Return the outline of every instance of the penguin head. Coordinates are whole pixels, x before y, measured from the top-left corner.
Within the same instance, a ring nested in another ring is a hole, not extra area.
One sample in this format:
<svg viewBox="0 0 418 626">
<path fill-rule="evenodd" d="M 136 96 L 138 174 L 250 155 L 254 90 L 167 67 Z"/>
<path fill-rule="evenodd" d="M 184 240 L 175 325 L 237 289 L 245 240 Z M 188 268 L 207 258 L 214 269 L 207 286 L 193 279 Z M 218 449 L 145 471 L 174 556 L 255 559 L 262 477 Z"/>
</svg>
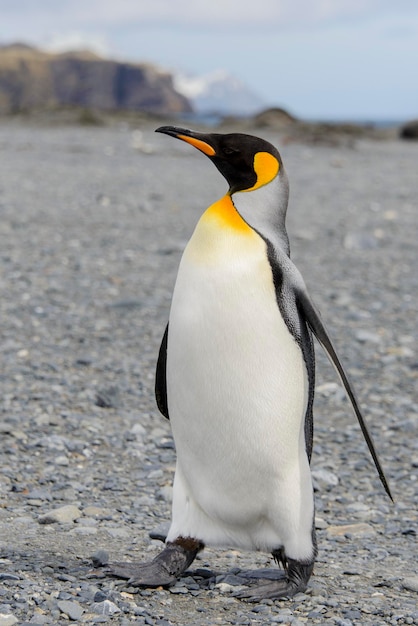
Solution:
<svg viewBox="0 0 418 626">
<path fill-rule="evenodd" d="M 230 185 L 228 193 L 237 211 L 248 225 L 276 247 L 280 247 L 289 255 L 289 244 L 285 223 L 289 192 L 288 179 L 278 150 L 264 139 L 250 135 L 238 133 L 227 134 L 211 133 L 202 133 L 170 126 L 162 126 L 155 131 L 175 137 L 190 144 L 202 152 L 211 160 Z"/>
<path fill-rule="evenodd" d="M 155 131 L 175 137 L 190 144 L 208 156 L 228 182 L 230 195 L 242 191 L 253 191 L 271 182 L 279 173 L 283 166 L 279 152 L 273 145 L 261 138 L 241 133 L 224 134 L 214 133 L 201 133 L 171 126 L 162 126 Z"/>
</svg>

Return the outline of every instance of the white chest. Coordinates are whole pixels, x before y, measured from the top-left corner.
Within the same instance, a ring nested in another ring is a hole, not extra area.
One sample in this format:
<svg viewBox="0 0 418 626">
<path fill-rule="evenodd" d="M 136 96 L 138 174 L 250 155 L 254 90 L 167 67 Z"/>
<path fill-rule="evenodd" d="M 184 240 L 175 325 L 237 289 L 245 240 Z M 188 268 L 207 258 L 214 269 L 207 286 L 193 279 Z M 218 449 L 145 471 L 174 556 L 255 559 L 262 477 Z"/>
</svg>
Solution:
<svg viewBox="0 0 418 626">
<path fill-rule="evenodd" d="M 198 226 L 183 255 L 173 296 L 169 325 L 167 379 L 169 412 L 179 457 L 186 463 L 207 462 L 212 454 L 221 459 L 232 454 L 236 461 L 255 458 L 263 452 L 267 466 L 278 466 L 278 457 L 298 458 L 301 446 L 304 450 L 303 424 L 307 397 L 307 374 L 301 350 L 287 328 L 277 305 L 271 269 L 266 252 L 266 244 L 257 233 L 217 227 L 216 221 L 202 221 Z"/>
</svg>

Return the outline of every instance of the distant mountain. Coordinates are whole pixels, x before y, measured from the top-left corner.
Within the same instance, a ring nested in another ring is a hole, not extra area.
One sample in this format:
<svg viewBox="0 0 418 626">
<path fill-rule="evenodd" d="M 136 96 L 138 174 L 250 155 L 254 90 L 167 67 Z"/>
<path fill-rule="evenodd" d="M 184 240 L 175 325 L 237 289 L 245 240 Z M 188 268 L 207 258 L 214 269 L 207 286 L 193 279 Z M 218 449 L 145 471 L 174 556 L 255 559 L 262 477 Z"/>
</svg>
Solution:
<svg viewBox="0 0 418 626">
<path fill-rule="evenodd" d="M 162 114 L 191 113 L 192 108 L 187 98 L 175 89 L 171 74 L 151 64 L 128 63 L 104 59 L 88 51 L 80 51 L 55 54 L 42 51 L 24 44 L 14 44 L 0 47 L 0 113 L 18 112 L 23 110 L 61 105 L 72 105 L 103 110 L 138 110 Z"/>
<path fill-rule="evenodd" d="M 195 112 L 199 114 L 213 114 L 247 116 L 260 111 L 265 105 L 262 98 L 240 80 L 224 70 L 219 70 L 199 76 L 193 76 L 181 73 L 173 73 L 173 79 L 176 90 L 185 96 L 192 104 Z"/>
</svg>

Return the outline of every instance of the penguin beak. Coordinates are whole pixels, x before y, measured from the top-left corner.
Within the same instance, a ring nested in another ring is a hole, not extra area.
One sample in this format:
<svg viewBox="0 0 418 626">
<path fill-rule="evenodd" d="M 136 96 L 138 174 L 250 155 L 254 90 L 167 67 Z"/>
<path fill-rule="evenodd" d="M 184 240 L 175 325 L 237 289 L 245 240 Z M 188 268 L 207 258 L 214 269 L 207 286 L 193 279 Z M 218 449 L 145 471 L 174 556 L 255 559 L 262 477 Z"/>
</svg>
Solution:
<svg viewBox="0 0 418 626">
<path fill-rule="evenodd" d="M 177 138 L 188 143 L 210 157 L 216 156 L 216 152 L 212 145 L 208 142 L 209 136 L 205 134 L 176 127 L 170 126 L 161 126 L 155 132 L 162 133 Z"/>
</svg>

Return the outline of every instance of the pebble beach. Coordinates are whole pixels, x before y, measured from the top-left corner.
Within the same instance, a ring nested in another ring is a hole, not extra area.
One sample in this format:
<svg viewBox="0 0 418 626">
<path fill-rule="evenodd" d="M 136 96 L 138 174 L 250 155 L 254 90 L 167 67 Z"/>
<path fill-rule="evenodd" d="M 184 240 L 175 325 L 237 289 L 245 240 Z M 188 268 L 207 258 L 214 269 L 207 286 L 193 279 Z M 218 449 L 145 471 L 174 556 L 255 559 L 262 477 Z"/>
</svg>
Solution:
<svg viewBox="0 0 418 626">
<path fill-rule="evenodd" d="M 69 624 L 171 625 L 266 625 L 271 624 L 357 626 L 418 624 L 418 365 L 417 342 L 418 280 L 417 253 L 418 229 L 418 142 L 360 139 L 349 145 L 294 142 L 275 132 L 256 132 L 279 147 L 290 181 L 290 201 L 287 221 L 293 260 L 301 271 L 354 384 L 396 501 L 392 504 L 381 486 L 359 427 L 337 378 L 318 344 L 313 467 L 319 556 L 308 589 L 291 599 L 250 604 L 233 597 L 248 584 L 248 572 L 276 568 L 270 555 L 206 548 L 172 589 L 138 590 L 104 573 L 106 561 L 151 560 L 162 544 L 148 535 L 169 521 L 176 454 L 168 423 L 157 411 L 154 396 L 154 372 L 159 346 L 168 318 L 171 295 L 182 250 L 203 210 L 226 192 L 226 182 L 209 161 L 191 147 L 155 132 L 149 123 L 137 128 L 120 122 L 110 126 L 42 125 L 11 119 L 0 120 L 0 626 Z"/>
</svg>

